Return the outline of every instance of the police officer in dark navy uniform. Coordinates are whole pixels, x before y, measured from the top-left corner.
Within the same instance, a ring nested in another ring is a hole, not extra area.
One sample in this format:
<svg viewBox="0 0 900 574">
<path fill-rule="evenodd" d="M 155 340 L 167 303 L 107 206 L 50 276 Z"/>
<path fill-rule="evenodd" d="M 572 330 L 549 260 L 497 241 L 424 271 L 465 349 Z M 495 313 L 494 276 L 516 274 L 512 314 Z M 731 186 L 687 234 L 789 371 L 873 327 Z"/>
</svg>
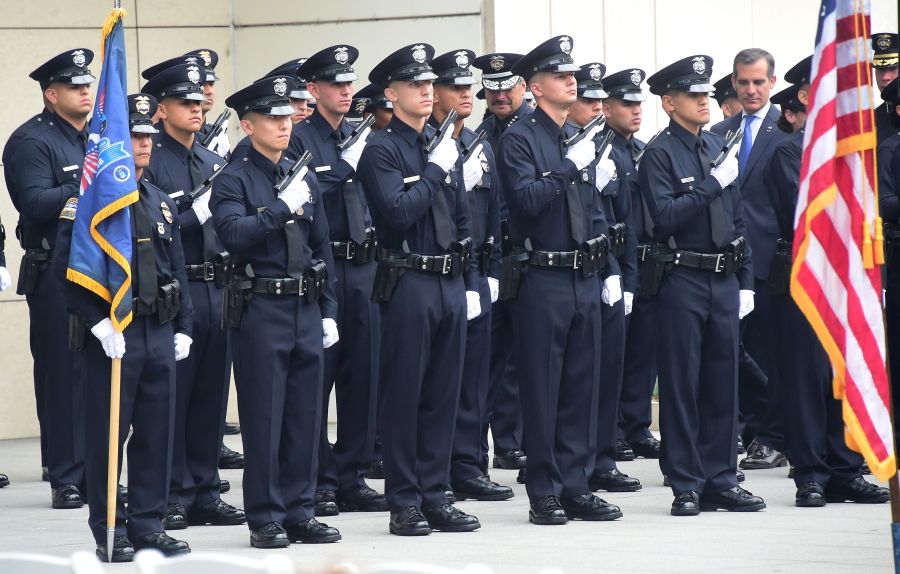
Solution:
<svg viewBox="0 0 900 574">
<path fill-rule="evenodd" d="M 596 456 L 590 465 L 589 485 L 592 490 L 627 492 L 641 490 L 641 481 L 619 471 L 616 465 L 619 402 L 622 386 L 626 317 L 626 304 L 632 305 L 636 279 L 636 236 L 630 224 L 632 205 L 631 191 L 628 184 L 631 158 L 613 146 L 609 142 L 601 161 L 584 168 L 578 179 L 580 186 L 586 186 L 589 194 L 595 194 L 591 216 L 593 227 L 608 236 L 611 251 L 607 256 L 607 268 L 598 276 L 601 280 L 601 302 L 602 336 L 596 442 Z M 606 68 L 602 63 L 592 62 L 581 66 L 575 74 L 578 97 L 569 109 L 568 122 L 581 129 L 602 113 L 602 101 L 608 97 L 602 81 Z M 594 137 L 598 146 L 611 133 L 606 128 Z"/>
<path fill-rule="evenodd" d="M 112 562 L 131 562 L 136 549 L 156 549 L 169 557 L 190 552 L 188 543 L 167 536 L 163 528 L 172 451 L 172 424 L 175 404 L 176 364 L 190 353 L 192 331 L 190 294 L 182 290 L 187 281 L 175 203 L 161 190 L 142 177 L 154 150 L 151 135 L 157 132 L 150 121 L 157 107 L 155 97 L 141 93 L 128 96 L 129 118 L 138 200 L 129 207 L 132 223 L 132 320 L 121 334 L 115 330 L 109 316 L 109 303 L 72 281 L 66 285 L 67 308 L 80 320 L 77 342 L 83 362 L 86 445 L 85 455 L 89 509 L 89 525 L 96 542 L 98 558 L 107 563 L 106 529 L 111 358 L 121 359 L 121 397 L 119 443 L 119 462 L 121 470 L 123 445 L 128 438 L 128 506 L 119 494 Z M 65 206 L 60 215 L 59 256 L 53 267 L 64 282 L 77 200 Z"/>
<path fill-rule="evenodd" d="M 382 89 L 395 108 L 390 124 L 369 138 L 356 171 L 365 191 L 374 222 L 381 255 L 372 297 L 381 303 L 381 345 L 379 387 L 379 415 L 384 461 L 386 498 L 391 512 L 389 531 L 396 535 L 426 535 L 433 531 L 470 531 L 481 527 L 477 519 L 450 505 L 445 494 L 465 351 L 465 322 L 481 314 L 478 272 L 472 260 L 471 218 L 465 188 L 450 175 L 460 156 L 451 129 L 439 135 L 426 122 L 433 109 L 433 81 L 436 77 L 429 63 L 434 51 L 425 43 L 403 47 L 382 60 L 371 72 L 368 79 Z"/>
<path fill-rule="evenodd" d="M 95 79 L 88 68 L 94 55 L 89 49 L 74 49 L 51 58 L 29 75 L 41 85 L 47 111 L 16 145 L 11 158 L 3 158 L 6 169 L 14 169 L 12 186 L 20 215 L 19 238 L 25 253 L 20 270 L 17 293 L 26 295 L 29 308 L 32 354 L 34 359 L 36 397 L 43 398 L 43 421 L 47 438 L 46 458 L 51 486 L 53 508 L 78 508 L 83 506 L 82 488 L 84 483 L 82 392 L 78 357 L 69 349 L 67 340 L 68 322 L 61 283 L 48 271 L 54 255 L 60 211 L 78 194 L 87 139 L 86 122 L 92 107 L 90 85 Z"/>
<path fill-rule="evenodd" d="M 749 246 L 745 240 L 738 180 L 737 145 L 731 149 L 722 163 L 712 168 L 710 164 L 723 147 L 724 139 L 701 128 L 709 122 L 709 100 L 712 57 L 697 55 L 684 58 L 660 70 L 648 79 L 651 92 L 661 97 L 664 111 L 672 118 L 666 130 L 646 147 L 639 168 L 640 186 L 654 225 L 654 239 L 669 248 L 652 253 L 652 263 L 666 269 L 658 288 L 656 307 L 658 319 L 657 357 L 659 371 L 662 445 L 661 467 L 676 495 L 670 512 L 674 515 L 697 515 L 701 509 L 753 511 L 766 507 L 764 501 L 736 485 L 736 406 L 738 330 L 739 318 L 753 309 L 752 274 Z"/>
<path fill-rule="evenodd" d="M 595 228 L 593 214 L 599 195 L 595 186 L 581 184 L 584 169 L 593 169 L 598 164 L 594 139 L 597 128 L 587 131 L 579 142 L 565 145 L 577 128 L 566 123 L 569 108 L 577 98 L 575 72 L 579 70 L 570 56 L 572 38 L 559 35 L 541 44 L 514 64 L 512 73 L 523 77 L 537 100 L 537 110 L 508 128 L 499 142 L 498 163 L 510 217 L 510 254 L 526 265 L 517 292 L 513 283 L 500 287 L 515 297 L 512 314 L 518 328 L 514 352 L 528 452 L 526 488 L 530 503 L 529 520 L 536 524 L 565 524 L 569 519 L 612 520 L 622 516 L 620 509 L 590 494 L 587 474 L 596 438 L 601 349 L 601 284 L 596 274 L 604 272 L 608 230 Z M 605 157 L 601 162 L 600 178 L 609 181 L 614 171 Z"/>
<path fill-rule="evenodd" d="M 288 75 L 262 79 L 228 97 L 226 104 L 237 111 L 251 144 L 246 156 L 228 165 L 225 172 L 213 182 L 212 205 L 217 231 L 234 258 L 237 280 L 228 295 L 227 323 L 233 328 L 235 378 L 246 454 L 243 489 L 252 546 L 260 548 L 284 548 L 292 542 L 322 543 L 339 541 L 339 531 L 315 520 L 314 507 L 323 389 L 324 350 L 338 341 L 332 255 L 323 201 L 311 169 L 300 170 L 288 186 L 281 184 L 294 163 L 282 156 L 290 141 L 292 108 L 288 99 L 294 80 Z"/>
<path fill-rule="evenodd" d="M 725 119 L 727 119 L 743 111 L 738 95 L 733 86 L 732 81 L 732 75 L 730 73 L 717 81 L 713 85 L 715 91 L 713 96 L 720 108 Z"/>
<path fill-rule="evenodd" d="M 874 52 L 872 63 L 874 70 L 876 89 L 883 92 L 889 83 L 898 77 L 899 64 L 898 55 L 900 51 L 900 36 L 896 33 L 878 33 L 872 35 L 871 41 Z M 883 103 L 875 109 L 876 136 L 879 144 L 897 131 L 891 121 L 892 111 L 889 101 L 883 99 Z"/>
<path fill-rule="evenodd" d="M 500 300 L 492 309 L 490 373 L 490 387 L 487 402 L 488 413 L 484 428 L 483 449 L 487 449 L 487 432 L 489 424 L 494 446 L 493 468 L 513 469 L 525 469 L 526 459 L 523 444 L 521 412 L 514 361 L 511 354 L 514 344 L 514 338 L 511 303 Z M 485 131 L 492 150 L 497 151 L 501 136 L 507 128 L 531 113 L 534 109 L 525 102 L 524 97 L 527 88 L 523 79 L 511 71 L 512 66 L 521 58 L 521 54 L 505 53 L 484 54 L 474 60 L 473 66 L 482 71 L 482 99 L 486 100 L 488 114 L 477 130 Z M 500 196 L 502 239 L 507 239 L 509 218 L 504 196 Z M 520 470 L 519 482 L 524 482 L 524 471 Z"/>
<path fill-rule="evenodd" d="M 457 49 L 435 57 L 430 64 L 437 77 L 434 81 L 434 108 L 428 123 L 436 129 L 453 109 L 459 116 L 454 123 L 452 136 L 460 153 L 460 159 L 449 175 L 452 187 L 463 186 L 468 199 L 473 241 L 473 253 L 478 271 L 478 279 L 474 289 L 479 295 L 481 313 L 467 322 L 465 356 L 450 466 L 450 484 L 456 500 L 504 500 L 513 497 L 512 489 L 491 481 L 487 469 L 487 449 L 483 448 L 482 435 L 489 384 L 489 365 L 492 305 L 499 297 L 500 255 L 501 255 L 499 187 L 494 157 L 489 144 L 477 142 L 477 135 L 463 125 L 472 112 L 472 86 L 475 82 L 469 66 L 475 58 L 474 51 Z"/>
<path fill-rule="evenodd" d="M 166 529 L 180 529 L 192 524 L 235 525 L 245 522 L 244 512 L 221 500 L 219 493 L 218 460 L 224 421 L 225 394 L 230 378 L 230 352 L 226 332 L 221 325 L 225 252 L 215 233 L 209 207 L 210 193 L 203 193 L 194 199 L 190 193 L 221 167 L 223 159 L 200 144 L 195 135 L 202 122 L 200 104 L 203 100 L 202 82 L 205 70 L 196 64 L 180 64 L 155 72 L 142 90 L 158 98 L 161 129 L 146 177 L 170 196 L 176 204 L 182 233 L 188 283 L 194 310 L 192 331 L 193 351 L 188 359 L 178 362 L 174 445 L 169 502 L 166 520 Z"/>
<path fill-rule="evenodd" d="M 195 136 L 201 141 L 206 137 L 213 126 L 208 120 L 208 114 L 215 104 L 215 83 L 219 79 L 215 72 L 216 67 L 219 59 L 217 52 L 211 49 L 201 48 L 186 53 L 184 57 L 191 58 L 195 58 L 195 63 L 203 68 L 204 77 L 202 86 L 203 90 L 204 99 L 201 103 L 201 110 L 203 118 L 203 124 Z"/>
<path fill-rule="evenodd" d="M 299 68 L 306 60 L 306 58 L 299 58 L 290 60 L 268 72 L 264 77 L 269 77 L 282 75 L 286 75 L 294 78 L 294 86 L 288 96 L 294 111 L 291 117 L 291 121 L 295 125 L 309 116 L 313 110 L 308 106 L 308 102 L 313 99 L 307 88 L 307 83 L 306 79 L 298 75 Z"/>
<path fill-rule="evenodd" d="M 379 131 L 388 125 L 393 115 L 393 104 L 384 94 L 383 90 L 377 86 L 370 84 L 354 94 L 354 98 L 364 98 L 368 100 L 365 107 L 364 112 L 375 116 L 375 122 L 372 126 L 372 131 Z"/>
<path fill-rule="evenodd" d="M 323 417 L 319 455 L 319 473 L 316 496 L 317 515 L 336 515 L 339 511 L 388 511 L 384 497 L 366 484 L 365 479 L 373 457 L 375 432 L 378 337 L 379 326 L 378 307 L 371 299 L 375 270 L 375 248 L 374 235 L 363 191 L 355 182 L 356 168 L 365 145 L 369 130 L 361 132 L 355 141 L 349 140 L 355 128 L 343 118 L 350 108 L 356 75 L 352 67 L 358 56 L 358 50 L 352 46 L 338 45 L 320 50 L 304 62 L 298 73 L 308 81 L 307 88 L 318 103 L 315 111 L 293 129 L 288 157 L 299 158 L 305 150 L 314 155 L 309 168 L 315 172 L 323 198 L 322 206 L 327 217 L 333 255 L 338 309 L 337 323 L 341 341 L 325 352 L 323 412 L 327 412 L 331 390 L 335 390 L 337 411 L 337 439 L 333 447 L 328 440 L 327 417 Z"/>
</svg>

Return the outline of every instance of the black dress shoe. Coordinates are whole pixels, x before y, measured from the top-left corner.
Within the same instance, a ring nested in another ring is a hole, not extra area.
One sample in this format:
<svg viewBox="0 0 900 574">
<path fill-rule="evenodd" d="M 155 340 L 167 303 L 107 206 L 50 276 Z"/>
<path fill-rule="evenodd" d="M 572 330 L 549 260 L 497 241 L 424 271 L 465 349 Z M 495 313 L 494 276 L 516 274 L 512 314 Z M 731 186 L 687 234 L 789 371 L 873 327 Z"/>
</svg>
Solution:
<svg viewBox="0 0 900 574">
<path fill-rule="evenodd" d="M 191 550 L 187 542 L 175 539 L 169 536 L 164 532 L 155 532 L 135 538 L 132 542 L 135 550 L 138 551 L 145 549 L 153 549 L 157 550 L 167 557 L 177 556 L 190 553 Z"/>
<path fill-rule="evenodd" d="M 84 500 L 81 491 L 77 486 L 69 484 L 70 485 L 63 485 L 59 488 L 51 489 L 51 504 L 53 509 L 72 509 L 84 507 Z"/>
<path fill-rule="evenodd" d="M 806 483 L 797 489 L 795 500 L 796 507 L 822 507 L 826 505 L 826 501 L 823 484 L 811 481 Z"/>
<path fill-rule="evenodd" d="M 244 456 L 243 454 L 233 450 L 223 444 L 221 446 L 218 461 L 218 469 L 244 469 Z"/>
<path fill-rule="evenodd" d="M 50 482 L 49 470 L 48 467 L 44 466 L 42 468 L 41 476 L 41 480 L 44 482 Z"/>
<path fill-rule="evenodd" d="M 384 496 L 366 485 L 353 489 L 337 492 L 337 502 L 340 512 L 384 512 L 389 510 L 387 503 Z"/>
<path fill-rule="evenodd" d="M 520 469 L 525 467 L 527 460 L 525 453 L 519 449 L 511 449 L 513 450 L 499 451 L 495 451 L 493 459 L 493 467 L 497 469 Z"/>
<path fill-rule="evenodd" d="M 411 506 L 399 512 L 391 512 L 389 526 L 389 533 L 401 536 L 419 536 L 431 534 L 432 530 L 426 518 L 416 506 Z"/>
<path fill-rule="evenodd" d="M 865 461 L 860 469 L 860 473 L 863 475 L 871 475 L 872 473 L 871 469 L 870 468 L 866 462 Z"/>
<path fill-rule="evenodd" d="M 480 523 L 476 517 L 463 512 L 451 504 L 448 503 L 435 508 L 423 509 L 423 513 L 426 518 L 431 529 L 446 532 L 466 532 L 473 531 L 481 527 Z"/>
<path fill-rule="evenodd" d="M 568 517 L 558 497 L 552 495 L 545 496 L 530 504 L 529 517 L 530 522 L 537 525 L 559 525 L 568 523 Z"/>
<path fill-rule="evenodd" d="M 315 516 L 334 516 L 340 513 L 336 500 L 336 494 L 330 490 L 318 490 L 315 492 L 314 511 Z"/>
<path fill-rule="evenodd" d="M 695 516 L 700 514 L 700 498 L 696 491 L 685 491 L 676 496 L 671 506 L 671 515 L 676 516 Z"/>
<path fill-rule="evenodd" d="M 126 536 L 114 536 L 112 563 L 132 562 L 134 558 L 135 552 L 134 548 Z M 99 560 L 104 563 L 110 562 L 107 551 L 106 543 L 96 545 L 96 555 Z"/>
<path fill-rule="evenodd" d="M 184 506 L 179 503 L 169 503 L 167 506 L 166 514 L 163 520 L 163 525 L 166 530 L 178 530 L 188 528 L 187 516 L 187 512 Z"/>
<path fill-rule="evenodd" d="M 497 501 L 506 500 L 511 498 L 515 495 L 510 487 L 504 486 L 490 480 L 488 475 L 483 475 L 460 481 L 456 481 L 452 483 L 452 488 L 458 500 L 463 500 L 472 499 L 482 501 Z"/>
<path fill-rule="evenodd" d="M 761 497 L 755 496 L 751 493 L 738 486 L 715 493 L 703 493 L 700 502 L 700 507 L 702 511 L 714 511 L 720 509 L 737 512 L 749 512 L 758 511 L 766 508 L 766 504 Z"/>
<path fill-rule="evenodd" d="M 784 466 L 788 463 L 784 454 L 772 448 L 762 444 L 754 440 L 747 449 L 747 455 L 739 464 L 740 468 L 747 470 L 762 469 L 769 469 Z"/>
<path fill-rule="evenodd" d="M 648 459 L 656 459 L 660 458 L 661 450 L 661 442 L 654 437 L 650 436 L 640 440 L 640 441 L 629 443 L 635 456 L 639 456 Z"/>
<path fill-rule="evenodd" d="M 373 460 L 367 473 L 367 478 L 376 479 L 384 479 L 384 463 L 383 459 L 379 457 Z"/>
<path fill-rule="evenodd" d="M 839 486 L 832 486 L 830 483 L 825 489 L 825 494 L 827 502 L 835 502 L 839 503 L 847 501 L 857 503 L 883 503 L 888 501 L 890 497 L 888 489 L 876 485 L 869 482 L 860 476 L 859 476 L 844 484 Z"/>
<path fill-rule="evenodd" d="M 521 468 L 518 473 L 516 479 L 517 483 L 522 484 L 526 484 L 527 479 L 527 475 L 526 468 Z"/>
<path fill-rule="evenodd" d="M 265 549 L 289 547 L 290 543 L 286 532 L 282 525 L 277 522 L 270 522 L 255 530 L 251 531 L 250 541 L 252 547 Z"/>
<path fill-rule="evenodd" d="M 640 481 L 636 478 L 627 475 L 615 468 L 603 473 L 594 473 L 588 479 L 589 487 L 591 491 L 603 490 L 611 492 L 633 492 L 641 490 L 642 486 Z"/>
<path fill-rule="evenodd" d="M 604 500 L 592 494 L 585 494 L 569 498 L 563 500 L 562 504 L 567 516 L 571 519 L 576 519 L 588 521 L 606 521 L 615 520 L 622 517 L 622 512 L 618 506 L 608 503 Z"/>
<path fill-rule="evenodd" d="M 635 453 L 631 446 L 623 439 L 617 440 L 615 457 L 618 462 L 631 461 L 635 459 Z"/>
<path fill-rule="evenodd" d="M 235 435 L 240 434 L 241 430 L 239 424 L 225 423 L 224 428 L 224 435 Z"/>
<path fill-rule="evenodd" d="M 287 535 L 290 542 L 315 543 L 331 543 L 339 541 L 342 537 L 337 528 L 330 527 L 326 524 L 320 523 L 314 518 L 311 518 L 306 521 L 286 526 Z"/>
<path fill-rule="evenodd" d="M 746 453 L 746 448 L 744 444 L 742 436 L 738 434 L 736 439 L 737 445 L 737 450 L 739 454 L 743 454 Z"/>
<path fill-rule="evenodd" d="M 244 511 L 231 505 L 220 499 L 218 499 L 210 505 L 204 507 L 192 506 L 187 516 L 188 525 L 237 525 L 246 523 L 246 516 Z"/>
<path fill-rule="evenodd" d="M 746 479 L 745 473 L 739 469 L 736 470 L 736 475 L 737 481 L 739 484 L 745 481 Z"/>
<path fill-rule="evenodd" d="M 0 488 L 7 487 L 10 483 L 8 477 L 4 474 L 0 474 Z"/>
<path fill-rule="evenodd" d="M 231 488 L 230 483 L 228 480 L 220 479 L 219 492 L 221 494 L 223 494 L 229 492 Z"/>
<path fill-rule="evenodd" d="M 446 498 L 447 503 L 451 504 L 455 504 L 457 502 L 457 498 L 454 491 L 450 486 L 446 486 L 444 490 L 445 500 Z"/>
</svg>

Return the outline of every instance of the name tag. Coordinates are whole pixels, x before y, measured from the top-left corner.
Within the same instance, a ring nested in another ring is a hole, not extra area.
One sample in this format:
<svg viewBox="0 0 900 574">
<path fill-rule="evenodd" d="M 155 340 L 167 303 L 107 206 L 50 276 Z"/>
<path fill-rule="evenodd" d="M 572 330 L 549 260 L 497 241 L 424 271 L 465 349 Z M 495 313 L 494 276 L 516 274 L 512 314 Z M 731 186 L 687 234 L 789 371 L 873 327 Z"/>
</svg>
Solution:
<svg viewBox="0 0 900 574">
<path fill-rule="evenodd" d="M 414 175 L 416 176 L 412 176 L 404 178 L 403 181 L 404 184 L 411 183 L 421 180 L 419 175 Z"/>
<path fill-rule="evenodd" d="M 551 171 L 547 171 L 542 173 L 542 177 L 545 177 L 551 174 L 552 173 Z"/>
<path fill-rule="evenodd" d="M 79 169 L 80 166 L 76 164 L 76 165 L 65 166 L 63 169 L 63 172 L 68 172 Z"/>
<path fill-rule="evenodd" d="M 263 206 L 265 207 L 258 207 L 257 210 L 258 213 L 262 213 L 262 212 L 266 211 L 267 207 Z"/>
<path fill-rule="evenodd" d="M 169 194 L 170 198 L 174 199 L 175 198 L 180 197 L 185 195 L 185 193 L 183 190 L 179 190 L 179 191 Z"/>
<path fill-rule="evenodd" d="M 680 181 L 682 182 L 680 183 L 687 183 L 695 181 L 695 178 L 691 176 L 691 177 L 682 178 Z"/>
<path fill-rule="evenodd" d="M 317 173 L 326 172 L 331 170 L 331 166 L 330 165 L 327 165 L 323 166 L 315 167 L 314 171 Z"/>
</svg>

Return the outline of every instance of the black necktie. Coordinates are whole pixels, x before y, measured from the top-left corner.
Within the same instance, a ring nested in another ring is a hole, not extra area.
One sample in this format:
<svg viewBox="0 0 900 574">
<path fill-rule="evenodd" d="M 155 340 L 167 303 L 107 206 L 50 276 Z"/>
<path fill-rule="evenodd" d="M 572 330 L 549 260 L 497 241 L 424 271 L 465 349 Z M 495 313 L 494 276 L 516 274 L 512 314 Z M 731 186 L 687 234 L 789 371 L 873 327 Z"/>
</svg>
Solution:
<svg viewBox="0 0 900 574">
<path fill-rule="evenodd" d="M 135 283 L 137 287 L 137 298 L 143 303 L 148 306 L 152 305 L 157 296 L 157 278 L 155 256 L 153 241 L 153 223 L 147 203 L 149 200 L 144 189 L 140 188 L 139 199 L 133 206 L 132 214 L 133 218 L 132 230 L 135 235 L 136 248 L 134 269 L 137 275 Z"/>
<path fill-rule="evenodd" d="M 212 220 L 208 219 L 201 227 L 203 238 L 203 253 L 204 261 L 212 261 L 215 256 L 219 251 L 217 244 L 217 240 L 213 226 Z M 188 152 L 188 162 L 191 180 L 193 188 L 196 189 L 205 179 L 202 174 L 198 160 L 192 149 Z M 206 192 L 211 194 L 211 190 Z"/>
<path fill-rule="evenodd" d="M 722 195 L 720 195 L 710 202 L 708 209 L 711 239 L 716 248 L 720 249 L 724 247 L 727 242 L 725 227 L 725 213 Z M 697 149 L 699 159 L 704 175 L 709 178 L 710 170 L 710 160 L 703 145 L 702 139 L 698 140 Z"/>
<path fill-rule="evenodd" d="M 303 237 L 299 225 L 293 217 L 285 223 L 284 227 L 287 255 L 287 265 L 286 269 L 288 277 L 298 279 L 302 277 L 305 267 L 303 259 Z M 279 166 L 275 168 L 275 181 L 278 182 L 285 176 Z"/>
<path fill-rule="evenodd" d="M 452 241 L 451 222 L 449 210 L 444 192 L 444 183 L 434 193 L 432 201 L 432 214 L 435 231 L 435 239 L 438 245 L 443 249 L 448 249 Z M 424 156 L 424 148 L 426 140 L 423 132 L 418 139 Z M 427 163 L 427 157 L 425 159 Z"/>
<path fill-rule="evenodd" d="M 349 237 L 354 243 L 361 244 L 366 240 L 366 229 L 364 219 L 364 213 L 355 184 L 351 181 L 343 182 L 342 189 L 342 195 L 346 211 L 349 231 Z M 335 130 L 332 135 L 336 142 L 340 142 L 342 138 L 341 130 Z"/>
<path fill-rule="evenodd" d="M 566 188 L 566 201 L 570 222 L 570 233 L 572 238 L 579 247 L 585 240 L 585 222 L 584 209 L 578 188 L 578 182 L 568 182 Z M 565 147 L 563 143 L 565 134 L 561 132 L 559 138 L 560 156 L 565 157 Z"/>
</svg>

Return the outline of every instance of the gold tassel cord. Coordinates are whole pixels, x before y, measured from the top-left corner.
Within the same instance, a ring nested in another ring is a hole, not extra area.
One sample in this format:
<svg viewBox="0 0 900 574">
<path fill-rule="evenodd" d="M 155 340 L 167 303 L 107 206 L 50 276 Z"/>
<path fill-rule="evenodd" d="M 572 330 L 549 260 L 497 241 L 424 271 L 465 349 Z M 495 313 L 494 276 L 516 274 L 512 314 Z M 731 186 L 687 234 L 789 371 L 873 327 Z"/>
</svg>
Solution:
<svg viewBox="0 0 900 574">
<path fill-rule="evenodd" d="M 111 33 L 115 25 L 126 17 L 126 9 L 118 8 L 112 10 L 102 26 L 100 51 L 101 57 L 105 57 L 105 46 L 106 40 Z"/>
</svg>

